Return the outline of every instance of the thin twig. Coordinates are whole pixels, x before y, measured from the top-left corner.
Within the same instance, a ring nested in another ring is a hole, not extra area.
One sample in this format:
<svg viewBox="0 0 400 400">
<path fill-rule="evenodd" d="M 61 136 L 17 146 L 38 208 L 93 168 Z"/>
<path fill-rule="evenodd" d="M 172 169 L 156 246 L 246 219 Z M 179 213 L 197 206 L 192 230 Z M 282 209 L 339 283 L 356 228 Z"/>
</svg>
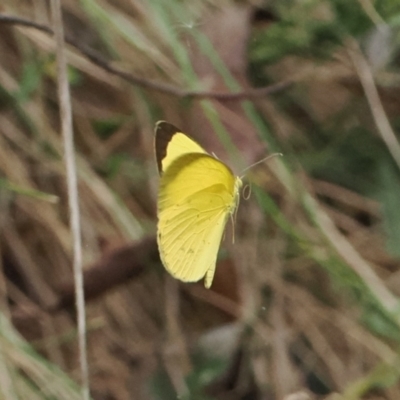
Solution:
<svg viewBox="0 0 400 400">
<path fill-rule="evenodd" d="M 353 39 L 349 39 L 348 44 L 349 50 L 349 54 L 357 72 L 366 97 L 369 104 L 372 115 L 378 131 L 397 165 L 400 169 L 400 145 L 392 128 L 381 101 L 374 79 L 371 69 L 368 64 L 359 47 L 357 42 Z"/>
<path fill-rule="evenodd" d="M 70 216 L 70 223 L 73 242 L 74 259 L 73 263 L 76 303 L 78 326 L 78 334 L 81 374 L 82 394 L 83 400 L 89 400 L 89 380 L 87 354 L 85 309 L 82 264 L 82 251 L 77 178 L 74 149 L 71 105 L 67 71 L 66 59 L 64 49 L 64 40 L 63 25 L 60 0 L 53 0 L 51 3 L 53 25 L 55 30 L 56 48 L 58 71 L 57 75 L 58 79 L 58 88 L 61 117 L 62 130 L 64 145 Z"/>
<path fill-rule="evenodd" d="M 285 89 L 292 85 L 293 81 L 289 80 L 270 85 L 265 87 L 245 90 L 236 92 L 198 91 L 188 91 L 166 83 L 158 82 L 137 76 L 128 72 L 122 70 L 113 66 L 98 53 L 92 49 L 73 39 L 69 35 L 65 35 L 65 41 L 77 49 L 81 54 L 106 71 L 140 87 L 168 94 L 182 98 L 211 98 L 223 101 L 242 100 L 252 98 L 264 97 L 276 93 Z M 54 31 L 49 27 L 30 20 L 10 15 L 0 14 L 0 23 L 4 23 L 23 26 L 41 31 L 50 35 L 54 35 Z"/>
</svg>

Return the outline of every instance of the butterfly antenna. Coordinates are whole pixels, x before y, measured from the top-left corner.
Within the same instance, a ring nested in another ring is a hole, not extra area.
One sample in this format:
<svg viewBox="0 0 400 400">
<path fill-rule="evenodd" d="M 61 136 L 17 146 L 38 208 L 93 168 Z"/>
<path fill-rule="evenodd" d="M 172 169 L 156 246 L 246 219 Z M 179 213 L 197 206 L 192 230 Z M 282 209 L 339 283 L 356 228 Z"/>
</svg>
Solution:
<svg viewBox="0 0 400 400">
<path fill-rule="evenodd" d="M 244 173 L 250 169 L 264 162 L 273 157 L 278 156 L 283 156 L 283 154 L 281 153 L 274 153 L 270 155 L 269 155 L 245 168 L 242 172 L 241 179 L 243 179 L 245 175 Z"/>
</svg>

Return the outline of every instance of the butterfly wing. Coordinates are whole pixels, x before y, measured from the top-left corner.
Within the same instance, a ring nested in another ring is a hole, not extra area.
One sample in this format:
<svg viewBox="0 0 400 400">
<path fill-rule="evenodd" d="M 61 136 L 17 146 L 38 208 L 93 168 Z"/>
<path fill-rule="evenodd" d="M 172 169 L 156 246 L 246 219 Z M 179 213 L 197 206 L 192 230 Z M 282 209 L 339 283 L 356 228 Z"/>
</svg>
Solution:
<svg viewBox="0 0 400 400">
<path fill-rule="evenodd" d="M 158 244 L 162 261 L 167 270 L 176 278 L 189 282 L 196 281 L 206 276 L 205 286 L 210 288 L 213 278 L 218 250 L 226 223 L 230 214 L 236 206 L 237 198 L 237 179 L 226 165 L 204 152 L 194 153 L 185 153 L 170 162 L 161 177 L 158 202 Z"/>
<path fill-rule="evenodd" d="M 171 124 L 164 121 L 160 121 L 156 124 L 155 135 L 155 150 L 158 169 L 160 174 L 167 169 L 172 162 L 183 155 L 193 153 L 208 154 L 203 148 L 192 139 L 185 134 L 181 132 L 178 128 Z"/>
</svg>

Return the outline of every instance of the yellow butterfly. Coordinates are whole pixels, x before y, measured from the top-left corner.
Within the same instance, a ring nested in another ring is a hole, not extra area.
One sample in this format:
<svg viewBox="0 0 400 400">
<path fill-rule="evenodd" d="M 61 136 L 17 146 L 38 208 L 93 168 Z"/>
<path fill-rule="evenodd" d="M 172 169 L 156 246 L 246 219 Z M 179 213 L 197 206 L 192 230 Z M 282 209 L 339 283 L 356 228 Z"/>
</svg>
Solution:
<svg viewBox="0 0 400 400">
<path fill-rule="evenodd" d="M 163 264 L 169 273 L 174 277 L 186 282 L 192 282 L 197 281 L 205 277 L 205 287 L 209 288 L 213 281 L 218 251 L 227 220 L 234 212 L 239 202 L 239 191 L 243 181 L 239 177 L 235 176 L 229 167 L 219 160 L 205 151 L 200 145 L 173 125 L 160 120 L 156 125 L 155 134 L 155 150 L 158 169 L 161 176 L 158 198 L 158 229 L 157 238 L 160 256 Z"/>
</svg>

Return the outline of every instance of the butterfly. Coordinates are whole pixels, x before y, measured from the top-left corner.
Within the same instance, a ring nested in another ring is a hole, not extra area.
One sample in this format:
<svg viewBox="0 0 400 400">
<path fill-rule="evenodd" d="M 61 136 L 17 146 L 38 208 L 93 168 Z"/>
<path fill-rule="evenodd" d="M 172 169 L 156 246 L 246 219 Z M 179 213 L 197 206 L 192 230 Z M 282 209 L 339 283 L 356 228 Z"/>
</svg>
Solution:
<svg viewBox="0 0 400 400">
<path fill-rule="evenodd" d="M 160 175 L 160 182 L 158 196 L 158 215 L 157 240 L 161 261 L 168 272 L 174 277 L 185 282 L 195 282 L 203 278 L 206 289 L 211 286 L 215 271 L 218 252 L 227 221 L 237 208 L 242 180 L 233 174 L 232 170 L 224 163 L 205 151 L 199 144 L 175 126 L 164 121 L 156 123 L 155 134 L 155 151 L 157 164 Z"/>
</svg>

